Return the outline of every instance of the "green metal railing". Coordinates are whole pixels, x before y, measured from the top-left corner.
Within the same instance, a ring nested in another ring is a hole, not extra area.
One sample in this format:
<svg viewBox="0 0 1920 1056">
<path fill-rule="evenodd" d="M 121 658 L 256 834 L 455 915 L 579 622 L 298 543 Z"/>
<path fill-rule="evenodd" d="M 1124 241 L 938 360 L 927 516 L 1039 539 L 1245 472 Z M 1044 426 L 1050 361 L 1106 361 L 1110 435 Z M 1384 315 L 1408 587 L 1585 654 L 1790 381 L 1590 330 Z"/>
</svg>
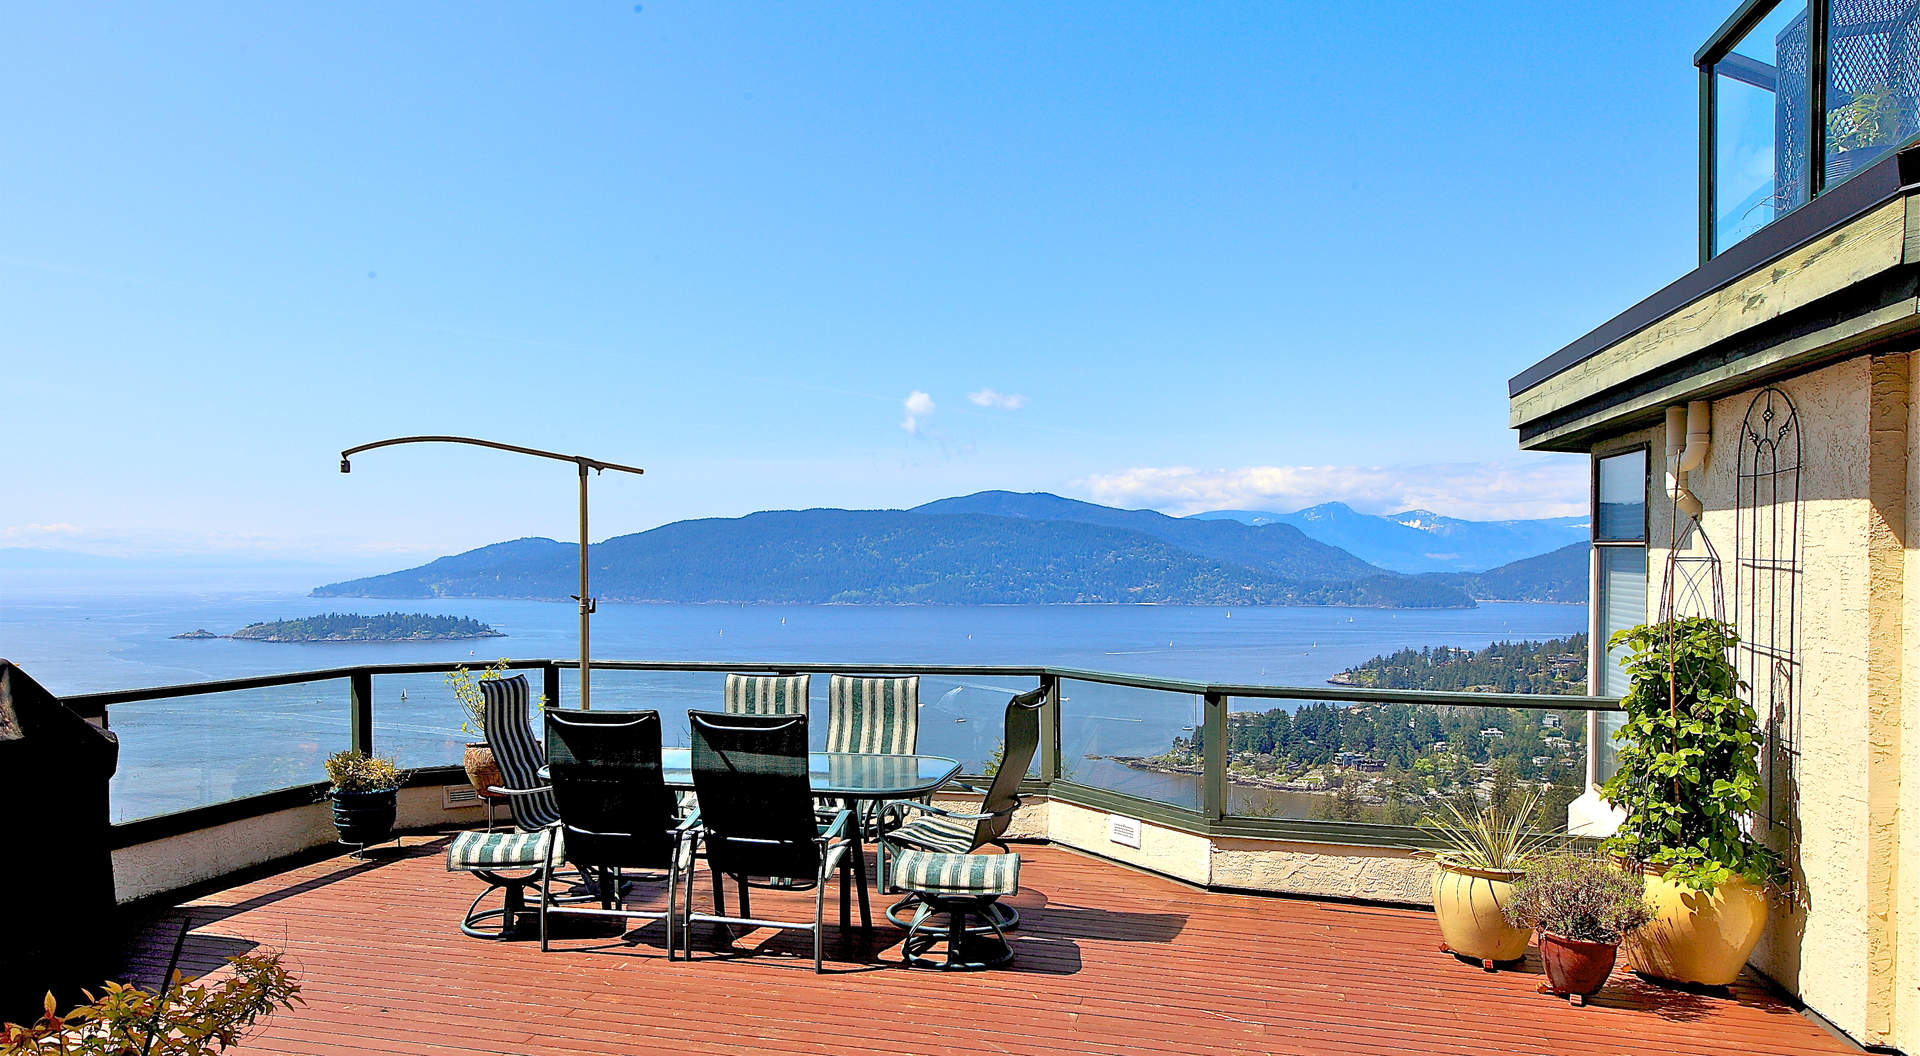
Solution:
<svg viewBox="0 0 1920 1056">
<path fill-rule="evenodd" d="M 1587 696 L 1382 690 L 1340 686 L 1304 687 L 1205 682 L 1041 665 L 941 665 L 701 662 L 598 660 L 591 667 L 609 672 L 853 674 L 1033 680 L 1048 691 L 1032 790 L 1071 803 L 1122 814 L 1200 835 L 1388 846 L 1427 844 L 1423 831 L 1407 825 L 1344 819 L 1236 815 L 1231 808 L 1230 759 L 1232 717 L 1234 702 L 1318 703 L 1357 708 L 1392 705 L 1525 711 L 1545 715 L 1620 710 L 1617 699 Z M 1089 720 L 1063 712 L 1062 683 L 1091 685 L 1190 697 L 1197 704 L 1193 738 L 1201 745 L 1197 770 L 1189 765 L 1178 776 L 1198 778 L 1200 789 L 1196 804 L 1189 805 L 1083 780 L 1074 762 L 1063 757 L 1063 727 L 1083 728 Z M 377 750 L 373 685 L 375 677 L 445 673 L 460 665 L 445 662 L 354 666 L 75 695 L 63 699 L 70 707 L 111 724 L 115 706 L 345 679 L 348 687 L 346 746 L 371 754 Z M 314 801 L 325 786 L 305 783 L 116 823 L 116 846 L 127 846 Z M 508 669 L 539 673 L 547 700 L 562 701 L 562 672 L 573 662 L 548 659 L 507 660 Z M 458 766 L 431 766 L 412 771 L 415 785 L 455 784 L 465 780 Z M 1567 723 L 1565 730 L 1575 732 L 1583 723 Z"/>
</svg>

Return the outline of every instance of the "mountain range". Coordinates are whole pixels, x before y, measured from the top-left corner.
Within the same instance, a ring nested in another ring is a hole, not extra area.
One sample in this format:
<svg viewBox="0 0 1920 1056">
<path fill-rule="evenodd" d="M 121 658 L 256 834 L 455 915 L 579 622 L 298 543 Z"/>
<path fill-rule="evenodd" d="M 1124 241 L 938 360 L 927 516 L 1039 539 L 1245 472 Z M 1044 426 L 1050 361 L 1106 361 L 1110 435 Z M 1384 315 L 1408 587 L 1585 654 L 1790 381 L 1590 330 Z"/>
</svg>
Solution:
<svg viewBox="0 0 1920 1056">
<path fill-rule="evenodd" d="M 1418 509 L 1382 515 L 1363 514 L 1340 502 L 1331 502 L 1287 513 L 1240 510 L 1224 510 L 1192 515 L 1191 520 L 1233 520 L 1253 525 L 1284 524 L 1295 526 L 1311 538 L 1341 548 L 1374 565 L 1404 573 L 1445 572 L 1480 572 L 1589 539 L 1589 517 L 1583 516 L 1523 520 L 1475 521 L 1449 517 Z"/>
<path fill-rule="evenodd" d="M 1231 518 L 1176 518 L 1145 510 L 1121 510 L 1044 493 L 983 492 L 903 510 L 815 510 L 761 512 L 738 518 L 681 521 L 594 544 L 589 553 L 595 595 L 608 602 L 978 604 L 1141 603 L 1243 605 L 1351 605 L 1412 608 L 1472 606 L 1475 590 L 1528 589 L 1566 595 L 1572 584 L 1535 582 L 1567 562 L 1510 575 L 1496 568 L 1479 577 L 1404 574 L 1371 564 L 1288 523 L 1253 524 Z M 403 571 L 323 586 L 312 593 L 326 597 L 472 597 L 562 599 L 577 590 L 578 546 L 542 537 L 498 543 Z M 1581 556 L 1578 590 L 1585 597 L 1585 556 Z"/>
</svg>

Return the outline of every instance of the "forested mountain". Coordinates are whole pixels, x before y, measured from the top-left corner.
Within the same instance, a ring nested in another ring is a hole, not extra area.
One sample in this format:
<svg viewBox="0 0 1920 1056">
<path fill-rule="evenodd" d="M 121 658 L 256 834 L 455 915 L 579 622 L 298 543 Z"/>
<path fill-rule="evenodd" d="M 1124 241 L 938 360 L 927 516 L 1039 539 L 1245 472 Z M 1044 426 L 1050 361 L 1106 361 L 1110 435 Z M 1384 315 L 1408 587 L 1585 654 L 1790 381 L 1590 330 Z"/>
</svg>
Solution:
<svg viewBox="0 0 1920 1056">
<path fill-rule="evenodd" d="M 1244 525 L 1185 522 L 1155 514 L 1071 504 L 1065 520 L 971 512 L 809 510 L 766 512 L 739 518 L 684 521 L 595 544 L 591 553 L 594 594 L 609 602 L 904 603 L 950 604 L 1131 603 L 1250 605 L 1289 604 L 1436 607 L 1468 607 L 1473 601 L 1454 584 L 1390 574 L 1283 527 L 1268 534 Z M 577 589 L 577 548 L 548 539 L 522 539 L 477 549 L 404 571 L 320 587 L 315 596 L 565 598 Z"/>
<path fill-rule="evenodd" d="M 1313 539 L 1337 547 L 1378 566 L 1405 573 L 1446 572 L 1476 572 L 1493 568 L 1588 538 L 1588 520 L 1586 516 L 1495 521 L 1478 521 L 1449 517 L 1417 509 L 1382 515 L 1363 514 L 1338 501 L 1286 513 L 1238 510 L 1224 510 L 1194 515 L 1186 520 L 1228 520 L 1258 526 L 1291 525 Z"/>
<path fill-rule="evenodd" d="M 1439 574 L 1423 577 L 1460 589 L 1481 600 L 1584 603 L 1588 600 L 1590 543 L 1580 542 L 1481 573 L 1467 574 Z"/>
</svg>

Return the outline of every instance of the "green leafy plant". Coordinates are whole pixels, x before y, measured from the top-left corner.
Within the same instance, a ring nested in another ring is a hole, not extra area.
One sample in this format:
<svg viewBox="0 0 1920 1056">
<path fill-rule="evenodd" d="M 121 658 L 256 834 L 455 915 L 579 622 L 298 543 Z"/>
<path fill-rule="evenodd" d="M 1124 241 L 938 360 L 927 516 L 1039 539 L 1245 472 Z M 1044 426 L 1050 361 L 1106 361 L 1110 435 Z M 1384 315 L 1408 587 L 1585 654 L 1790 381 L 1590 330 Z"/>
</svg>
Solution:
<svg viewBox="0 0 1920 1056">
<path fill-rule="evenodd" d="M 1738 874 L 1757 884 L 1781 879 L 1779 855 L 1751 838 L 1742 820 L 1765 801 L 1758 761 L 1760 737 L 1754 708 L 1740 696 L 1744 686 L 1728 656 L 1738 637 L 1727 623 L 1705 617 L 1683 617 L 1618 632 L 1608 644 L 1630 650 L 1622 663 L 1631 680 L 1622 702 L 1628 717 L 1619 732 L 1618 770 L 1601 789 L 1607 800 L 1627 813 L 1622 825 L 1601 849 L 1635 863 L 1660 868 L 1668 881 L 1697 890 L 1711 890 Z"/>
<path fill-rule="evenodd" d="M 145 1053 L 154 1056 L 197 1056 L 221 1052 L 240 1041 L 249 1028 L 277 1010 L 290 1009 L 299 1001 L 300 987 L 285 969 L 278 954 L 250 954 L 229 959 L 234 972 L 216 983 L 185 985 L 177 973 L 170 976 L 170 984 L 157 992 L 114 982 L 106 982 L 99 998 L 88 992 L 87 1001 L 59 1015 L 53 994 L 46 995 L 43 1016 L 32 1025 L 0 1025 L 0 1056 L 126 1056 Z"/>
<path fill-rule="evenodd" d="M 445 682 L 452 689 L 466 716 L 461 725 L 462 733 L 484 736 L 484 696 L 479 683 L 507 677 L 509 659 L 501 657 L 475 674 L 466 666 L 457 667 L 443 678 Z M 543 710 L 547 704 L 546 695 L 536 695 L 533 707 Z"/>
<path fill-rule="evenodd" d="M 1586 942 L 1618 944 L 1627 934 L 1651 921 L 1654 913 L 1644 897 L 1644 882 L 1638 874 L 1629 875 L 1590 854 L 1558 853 L 1535 861 L 1515 884 L 1512 898 L 1501 908 L 1509 923 L 1518 928 L 1537 928 L 1562 937 Z"/>
<path fill-rule="evenodd" d="M 391 756 L 369 756 L 356 750 L 345 750 L 328 757 L 324 764 L 326 774 L 335 791 L 349 793 L 380 791 L 398 789 L 404 777 Z"/>
<path fill-rule="evenodd" d="M 1553 832 L 1541 833 L 1533 831 L 1533 819 L 1540 801 L 1540 792 L 1529 793 L 1512 811 L 1495 802 L 1468 813 L 1449 801 L 1440 802 L 1441 813 L 1423 815 L 1417 823 L 1419 827 L 1435 832 L 1446 847 L 1429 855 L 1446 865 L 1493 870 L 1512 871 L 1523 870 L 1555 838 Z"/>
<path fill-rule="evenodd" d="M 1849 150 L 1892 144 L 1905 117 L 1904 107 L 1899 97 L 1887 85 L 1857 92 L 1846 105 L 1832 109 L 1827 116 L 1826 132 L 1827 144 L 1832 150 Z"/>
</svg>

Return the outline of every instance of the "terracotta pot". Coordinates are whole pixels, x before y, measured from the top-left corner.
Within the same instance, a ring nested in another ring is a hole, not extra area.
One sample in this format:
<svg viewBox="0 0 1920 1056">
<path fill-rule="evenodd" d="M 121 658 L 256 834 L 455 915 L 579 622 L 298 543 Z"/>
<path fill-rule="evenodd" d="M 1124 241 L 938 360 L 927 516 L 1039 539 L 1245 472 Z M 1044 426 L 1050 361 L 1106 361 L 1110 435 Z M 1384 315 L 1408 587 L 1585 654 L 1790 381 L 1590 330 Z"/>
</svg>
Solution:
<svg viewBox="0 0 1920 1056">
<path fill-rule="evenodd" d="M 1655 920 L 1625 938 L 1622 947 L 1631 970 L 1649 978 L 1694 985 L 1723 986 L 1734 982 L 1765 929 L 1767 913 L 1763 891 L 1739 876 L 1708 892 L 1695 891 L 1667 881 L 1657 870 L 1647 870 L 1644 895 L 1655 911 Z"/>
<path fill-rule="evenodd" d="M 1512 883 L 1522 875 L 1519 871 L 1480 869 L 1452 864 L 1444 855 L 1437 857 L 1431 894 L 1444 942 L 1443 950 L 1480 963 L 1489 971 L 1496 963 L 1523 959 L 1531 936 L 1530 930 L 1515 928 L 1506 921 L 1501 908 L 1512 899 Z"/>
<path fill-rule="evenodd" d="M 1580 1003 L 1604 986 L 1616 960 L 1618 944 L 1590 942 L 1565 937 L 1544 931 L 1540 939 L 1540 951 L 1544 969 L 1552 992 L 1573 997 Z"/>
<path fill-rule="evenodd" d="M 465 745 L 463 765 L 471 785 L 482 799 L 494 799 L 505 798 L 499 794 L 487 791 L 488 787 L 504 786 L 504 778 L 489 746 L 484 742 L 470 742 Z"/>
</svg>

